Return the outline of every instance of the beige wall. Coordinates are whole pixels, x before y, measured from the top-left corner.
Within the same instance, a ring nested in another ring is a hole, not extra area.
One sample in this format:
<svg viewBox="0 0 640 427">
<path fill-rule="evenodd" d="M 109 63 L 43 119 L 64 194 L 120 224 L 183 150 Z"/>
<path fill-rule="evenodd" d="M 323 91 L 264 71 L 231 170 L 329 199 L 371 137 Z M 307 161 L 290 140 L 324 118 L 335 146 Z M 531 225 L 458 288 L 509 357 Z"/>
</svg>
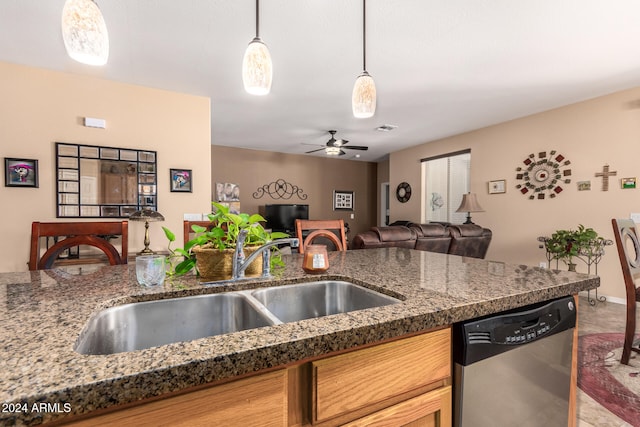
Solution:
<svg viewBox="0 0 640 427">
<path fill-rule="evenodd" d="M 163 224 L 179 233 L 184 212 L 205 212 L 209 207 L 211 167 L 210 162 L 210 102 L 208 98 L 187 95 L 93 78 L 4 63 L 0 63 L 0 141 L 0 157 L 39 159 L 39 188 L 0 187 L 0 196 L 3 208 L 0 214 L 0 230 L 4 244 L 0 246 L 0 271 L 26 271 L 29 251 L 30 225 L 32 221 L 70 221 L 70 219 L 56 219 L 54 142 L 58 141 L 96 145 L 154 150 L 158 152 L 158 209 L 167 219 Z M 194 193 L 171 193 L 169 189 L 169 168 L 194 169 Z M 143 248 L 144 224 L 131 222 L 129 226 L 129 245 L 131 252 Z M 165 249 L 167 243 L 159 223 L 151 224 L 151 249 Z M 84 116 L 106 119 L 107 129 L 86 128 L 81 124 Z"/>
<path fill-rule="evenodd" d="M 240 185 L 241 212 L 258 213 L 260 206 L 267 204 L 290 203 L 309 204 L 309 219 L 342 219 L 350 225 L 350 237 L 375 225 L 377 208 L 376 167 L 374 163 L 300 155 L 295 155 L 217 146 L 213 145 L 211 152 L 212 174 L 212 189 L 216 182 L 230 182 Z M 308 198 L 304 200 L 295 195 L 290 199 L 275 199 L 267 195 L 255 200 L 253 194 L 257 189 L 278 179 L 282 179 L 299 187 Z M 333 211 L 333 190 L 354 191 L 355 197 L 354 219 L 349 218 L 352 212 L 342 211 Z"/>
<path fill-rule="evenodd" d="M 640 212 L 640 188 L 621 190 L 619 178 L 640 176 L 638 149 L 640 142 L 640 109 L 637 101 L 640 97 L 640 88 L 636 88 L 441 140 L 391 154 L 390 167 L 391 187 L 395 188 L 400 181 L 408 181 L 414 189 L 414 195 L 408 203 L 402 204 L 393 199 L 391 207 L 392 220 L 405 219 L 419 221 L 421 212 L 421 158 L 471 148 L 471 191 L 478 194 L 478 200 L 486 212 L 472 214 L 474 222 L 491 229 L 494 237 L 487 255 L 488 259 L 533 265 L 545 260 L 543 249 L 539 249 L 536 238 L 562 228 L 576 228 L 579 223 L 593 228 L 605 238 L 613 239 L 611 218 L 627 218 L 631 212 Z M 529 154 L 556 149 L 571 161 L 572 181 L 556 199 L 530 200 L 516 189 L 516 169 Z M 599 293 L 620 298 L 625 296 L 620 266 L 615 245 L 607 248 L 598 272 L 602 279 Z M 618 174 L 610 182 L 608 192 L 602 191 L 602 180 L 593 176 L 607 164 Z M 507 179 L 507 194 L 488 195 L 488 180 Z M 592 191 L 577 191 L 576 181 L 591 180 Z M 587 272 L 584 263 L 578 262 L 578 271 Z"/>
</svg>

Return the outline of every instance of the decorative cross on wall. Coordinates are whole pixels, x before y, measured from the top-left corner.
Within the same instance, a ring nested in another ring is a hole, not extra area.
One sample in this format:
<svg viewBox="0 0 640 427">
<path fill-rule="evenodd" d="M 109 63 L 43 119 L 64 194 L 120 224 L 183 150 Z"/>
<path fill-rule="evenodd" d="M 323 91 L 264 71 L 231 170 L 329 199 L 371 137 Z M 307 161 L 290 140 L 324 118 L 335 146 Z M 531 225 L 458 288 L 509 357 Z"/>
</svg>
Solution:
<svg viewBox="0 0 640 427">
<path fill-rule="evenodd" d="M 609 177 L 610 176 L 615 176 L 617 175 L 617 171 L 609 171 L 609 165 L 604 165 L 603 167 L 603 171 L 600 173 L 596 173 L 595 176 L 598 177 L 602 177 L 602 191 L 608 191 Z"/>
</svg>

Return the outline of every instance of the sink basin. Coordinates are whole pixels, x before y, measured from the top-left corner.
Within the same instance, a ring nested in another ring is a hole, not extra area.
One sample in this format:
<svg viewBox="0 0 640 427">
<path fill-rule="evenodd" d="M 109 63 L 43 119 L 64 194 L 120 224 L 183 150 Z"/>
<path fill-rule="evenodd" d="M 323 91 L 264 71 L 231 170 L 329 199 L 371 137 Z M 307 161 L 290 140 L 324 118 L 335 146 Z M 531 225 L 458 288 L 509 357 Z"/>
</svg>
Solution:
<svg viewBox="0 0 640 427">
<path fill-rule="evenodd" d="M 89 320 L 76 344 L 75 351 L 84 354 L 109 354 L 143 349 L 168 344 L 266 326 L 275 323 L 248 302 L 241 294 L 231 293 L 222 293 L 136 303 L 114 307 L 101 311 Z"/>
<path fill-rule="evenodd" d="M 292 285 L 278 286 L 256 290 L 239 291 L 127 304 L 106 309 L 91 317 L 83 329 L 76 343 L 75 351 L 82 354 L 103 355 L 137 350 L 272 325 L 399 303 L 397 299 L 345 281 L 318 281 Z"/>
<path fill-rule="evenodd" d="M 319 281 L 314 282 L 268 288 L 252 291 L 250 295 L 262 304 L 279 319 L 284 322 L 289 322 L 376 307 L 399 303 L 398 299 L 391 297 L 345 281 Z"/>
</svg>

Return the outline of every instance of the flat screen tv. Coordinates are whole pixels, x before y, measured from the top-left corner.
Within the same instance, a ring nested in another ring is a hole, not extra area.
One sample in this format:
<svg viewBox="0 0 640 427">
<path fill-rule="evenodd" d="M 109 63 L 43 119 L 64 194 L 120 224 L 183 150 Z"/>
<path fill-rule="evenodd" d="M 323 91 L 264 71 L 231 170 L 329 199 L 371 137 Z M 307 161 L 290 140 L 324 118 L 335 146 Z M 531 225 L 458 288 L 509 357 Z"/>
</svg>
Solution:
<svg viewBox="0 0 640 427">
<path fill-rule="evenodd" d="M 295 231 L 295 219 L 309 219 L 309 205 L 303 204 L 269 204 L 265 206 L 264 216 L 266 220 L 266 226 L 273 231 L 285 232 L 292 235 Z"/>
</svg>

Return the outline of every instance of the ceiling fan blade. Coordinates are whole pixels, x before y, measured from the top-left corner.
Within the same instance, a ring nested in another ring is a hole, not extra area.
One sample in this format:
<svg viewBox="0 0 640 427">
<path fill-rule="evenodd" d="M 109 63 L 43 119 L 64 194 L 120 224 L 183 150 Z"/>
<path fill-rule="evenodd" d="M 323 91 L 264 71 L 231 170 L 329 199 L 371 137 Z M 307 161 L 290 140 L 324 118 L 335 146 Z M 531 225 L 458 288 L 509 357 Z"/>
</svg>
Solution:
<svg viewBox="0 0 640 427">
<path fill-rule="evenodd" d="M 318 146 L 318 147 L 322 146 L 322 147 L 326 146 L 324 144 L 320 144 L 312 143 L 301 142 L 301 145 Z"/>
<path fill-rule="evenodd" d="M 347 153 L 342 150 L 341 149 L 339 155 L 341 156 L 346 154 Z"/>
<path fill-rule="evenodd" d="M 312 153 L 326 149 L 324 148 L 320 148 L 318 149 L 306 152 L 304 153 L 307 154 Z"/>
<path fill-rule="evenodd" d="M 369 147 L 365 146 L 344 146 L 340 148 L 346 149 L 359 150 L 363 151 L 367 151 Z"/>
</svg>

